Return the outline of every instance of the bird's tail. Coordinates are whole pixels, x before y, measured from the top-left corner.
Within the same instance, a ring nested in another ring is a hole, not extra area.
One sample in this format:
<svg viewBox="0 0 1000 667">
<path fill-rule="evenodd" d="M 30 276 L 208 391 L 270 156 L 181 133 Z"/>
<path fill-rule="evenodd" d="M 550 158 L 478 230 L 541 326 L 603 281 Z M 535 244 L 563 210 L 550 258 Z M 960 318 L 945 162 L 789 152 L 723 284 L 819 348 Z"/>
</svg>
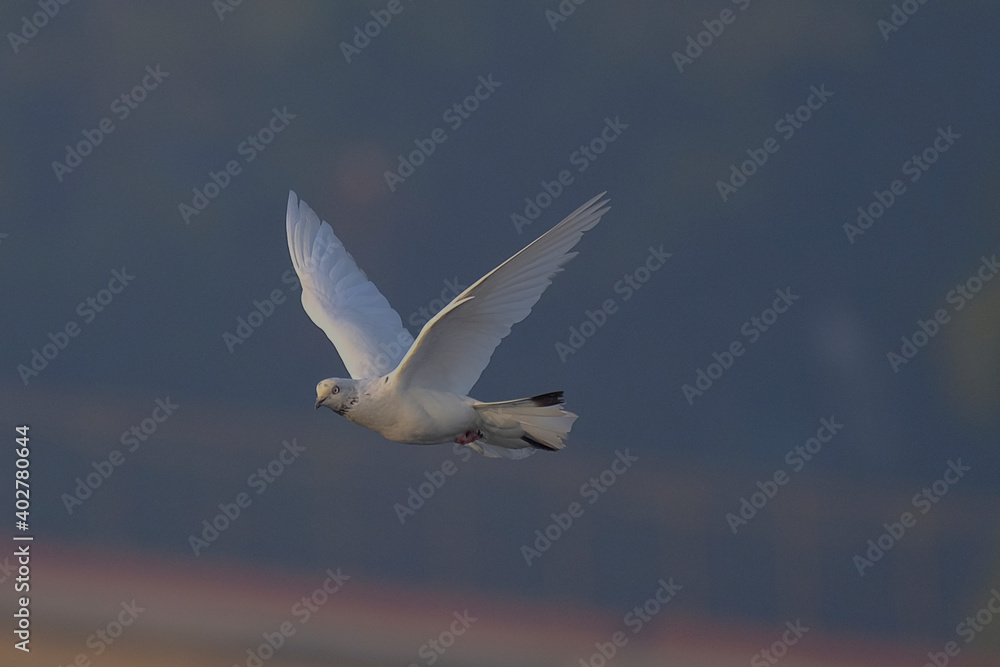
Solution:
<svg viewBox="0 0 1000 667">
<path fill-rule="evenodd" d="M 563 409 L 563 392 L 559 391 L 516 400 L 473 404 L 483 423 L 483 437 L 470 445 L 480 453 L 490 457 L 522 458 L 538 450 L 555 451 L 565 447 L 564 440 L 578 416 Z"/>
</svg>

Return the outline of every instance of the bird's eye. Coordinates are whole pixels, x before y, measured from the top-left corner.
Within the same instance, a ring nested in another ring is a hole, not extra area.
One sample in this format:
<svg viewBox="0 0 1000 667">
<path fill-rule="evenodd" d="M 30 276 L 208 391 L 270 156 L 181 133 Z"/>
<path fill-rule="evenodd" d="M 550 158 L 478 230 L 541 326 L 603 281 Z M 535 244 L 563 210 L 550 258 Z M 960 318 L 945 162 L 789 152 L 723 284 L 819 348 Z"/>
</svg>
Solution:
<svg viewBox="0 0 1000 667">
<path fill-rule="evenodd" d="M 338 386 L 334 386 L 332 389 L 331 393 L 334 394 L 335 394 L 339 393 L 340 389 Z"/>
</svg>

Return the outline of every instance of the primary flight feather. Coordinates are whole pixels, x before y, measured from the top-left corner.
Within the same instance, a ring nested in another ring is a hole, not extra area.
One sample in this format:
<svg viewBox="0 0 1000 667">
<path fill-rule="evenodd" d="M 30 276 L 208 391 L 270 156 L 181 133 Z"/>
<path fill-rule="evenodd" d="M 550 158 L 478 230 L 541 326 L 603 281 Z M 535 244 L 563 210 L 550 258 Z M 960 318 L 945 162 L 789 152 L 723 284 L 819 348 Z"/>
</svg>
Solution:
<svg viewBox="0 0 1000 667">
<path fill-rule="evenodd" d="M 562 391 L 509 401 L 484 403 L 467 396 L 489 362 L 492 353 L 514 324 L 524 319 L 562 266 L 578 253 L 570 252 L 586 231 L 594 227 L 609 209 L 607 200 L 598 195 L 456 297 L 423 326 L 415 341 L 403 325 L 399 315 L 361 270 L 327 223 L 320 220 L 311 208 L 290 191 L 286 217 L 286 229 L 291 260 L 302 285 L 302 305 L 312 321 L 324 331 L 337 349 L 352 379 L 329 378 L 318 383 L 316 407 L 325 407 L 394 441 L 412 444 L 460 443 L 490 457 L 522 458 L 536 450 L 560 450 L 576 416 L 562 408 Z"/>
</svg>

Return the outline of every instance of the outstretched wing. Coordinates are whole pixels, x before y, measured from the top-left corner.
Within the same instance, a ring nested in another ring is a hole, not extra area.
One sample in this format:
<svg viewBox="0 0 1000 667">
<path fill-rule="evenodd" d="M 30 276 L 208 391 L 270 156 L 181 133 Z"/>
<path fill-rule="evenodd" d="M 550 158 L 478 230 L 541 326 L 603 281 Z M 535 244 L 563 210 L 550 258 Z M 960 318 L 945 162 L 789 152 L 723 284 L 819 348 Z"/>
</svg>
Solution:
<svg viewBox="0 0 1000 667">
<path fill-rule="evenodd" d="M 467 395 L 488 364 L 494 350 L 515 324 L 527 316 L 562 265 L 577 254 L 569 251 L 578 243 L 584 232 L 595 226 L 609 209 L 603 192 L 578 209 L 547 232 L 457 296 L 425 325 L 395 373 L 395 381 L 404 386 L 417 386 Z"/>
<path fill-rule="evenodd" d="M 358 266 L 327 222 L 322 222 L 306 203 L 298 200 L 295 192 L 290 192 L 287 206 L 286 227 L 290 257 L 302 286 L 302 305 L 312 321 L 323 330 L 335 346 L 352 378 L 378 378 L 395 368 L 413 342 L 412 336 L 403 326 L 399 315 Z"/>
</svg>

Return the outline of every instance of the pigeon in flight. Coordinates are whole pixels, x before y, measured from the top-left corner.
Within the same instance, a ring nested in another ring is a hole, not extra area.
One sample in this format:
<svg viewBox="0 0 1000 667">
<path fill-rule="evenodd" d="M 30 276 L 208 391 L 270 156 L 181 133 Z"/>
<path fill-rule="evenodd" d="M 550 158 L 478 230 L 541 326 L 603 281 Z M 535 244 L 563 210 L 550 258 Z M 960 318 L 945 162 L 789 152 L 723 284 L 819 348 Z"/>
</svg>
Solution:
<svg viewBox="0 0 1000 667">
<path fill-rule="evenodd" d="M 495 348 L 515 324 L 525 319 L 560 267 L 577 254 L 571 251 L 586 231 L 594 227 L 609 209 L 603 192 L 586 203 L 547 232 L 458 295 L 423 326 L 415 340 L 403 326 L 401 318 L 357 264 L 326 222 L 321 221 L 310 207 L 290 191 L 285 226 L 291 259 L 302 285 L 302 305 L 313 322 L 323 330 L 336 347 L 351 379 L 331 378 L 318 382 L 316 408 L 325 407 L 394 441 L 409 444 L 459 443 L 489 457 L 523 458 L 537 450 L 560 450 L 577 415 L 562 409 L 563 391 L 500 402 L 481 402 L 467 395 L 489 362 Z"/>
</svg>

